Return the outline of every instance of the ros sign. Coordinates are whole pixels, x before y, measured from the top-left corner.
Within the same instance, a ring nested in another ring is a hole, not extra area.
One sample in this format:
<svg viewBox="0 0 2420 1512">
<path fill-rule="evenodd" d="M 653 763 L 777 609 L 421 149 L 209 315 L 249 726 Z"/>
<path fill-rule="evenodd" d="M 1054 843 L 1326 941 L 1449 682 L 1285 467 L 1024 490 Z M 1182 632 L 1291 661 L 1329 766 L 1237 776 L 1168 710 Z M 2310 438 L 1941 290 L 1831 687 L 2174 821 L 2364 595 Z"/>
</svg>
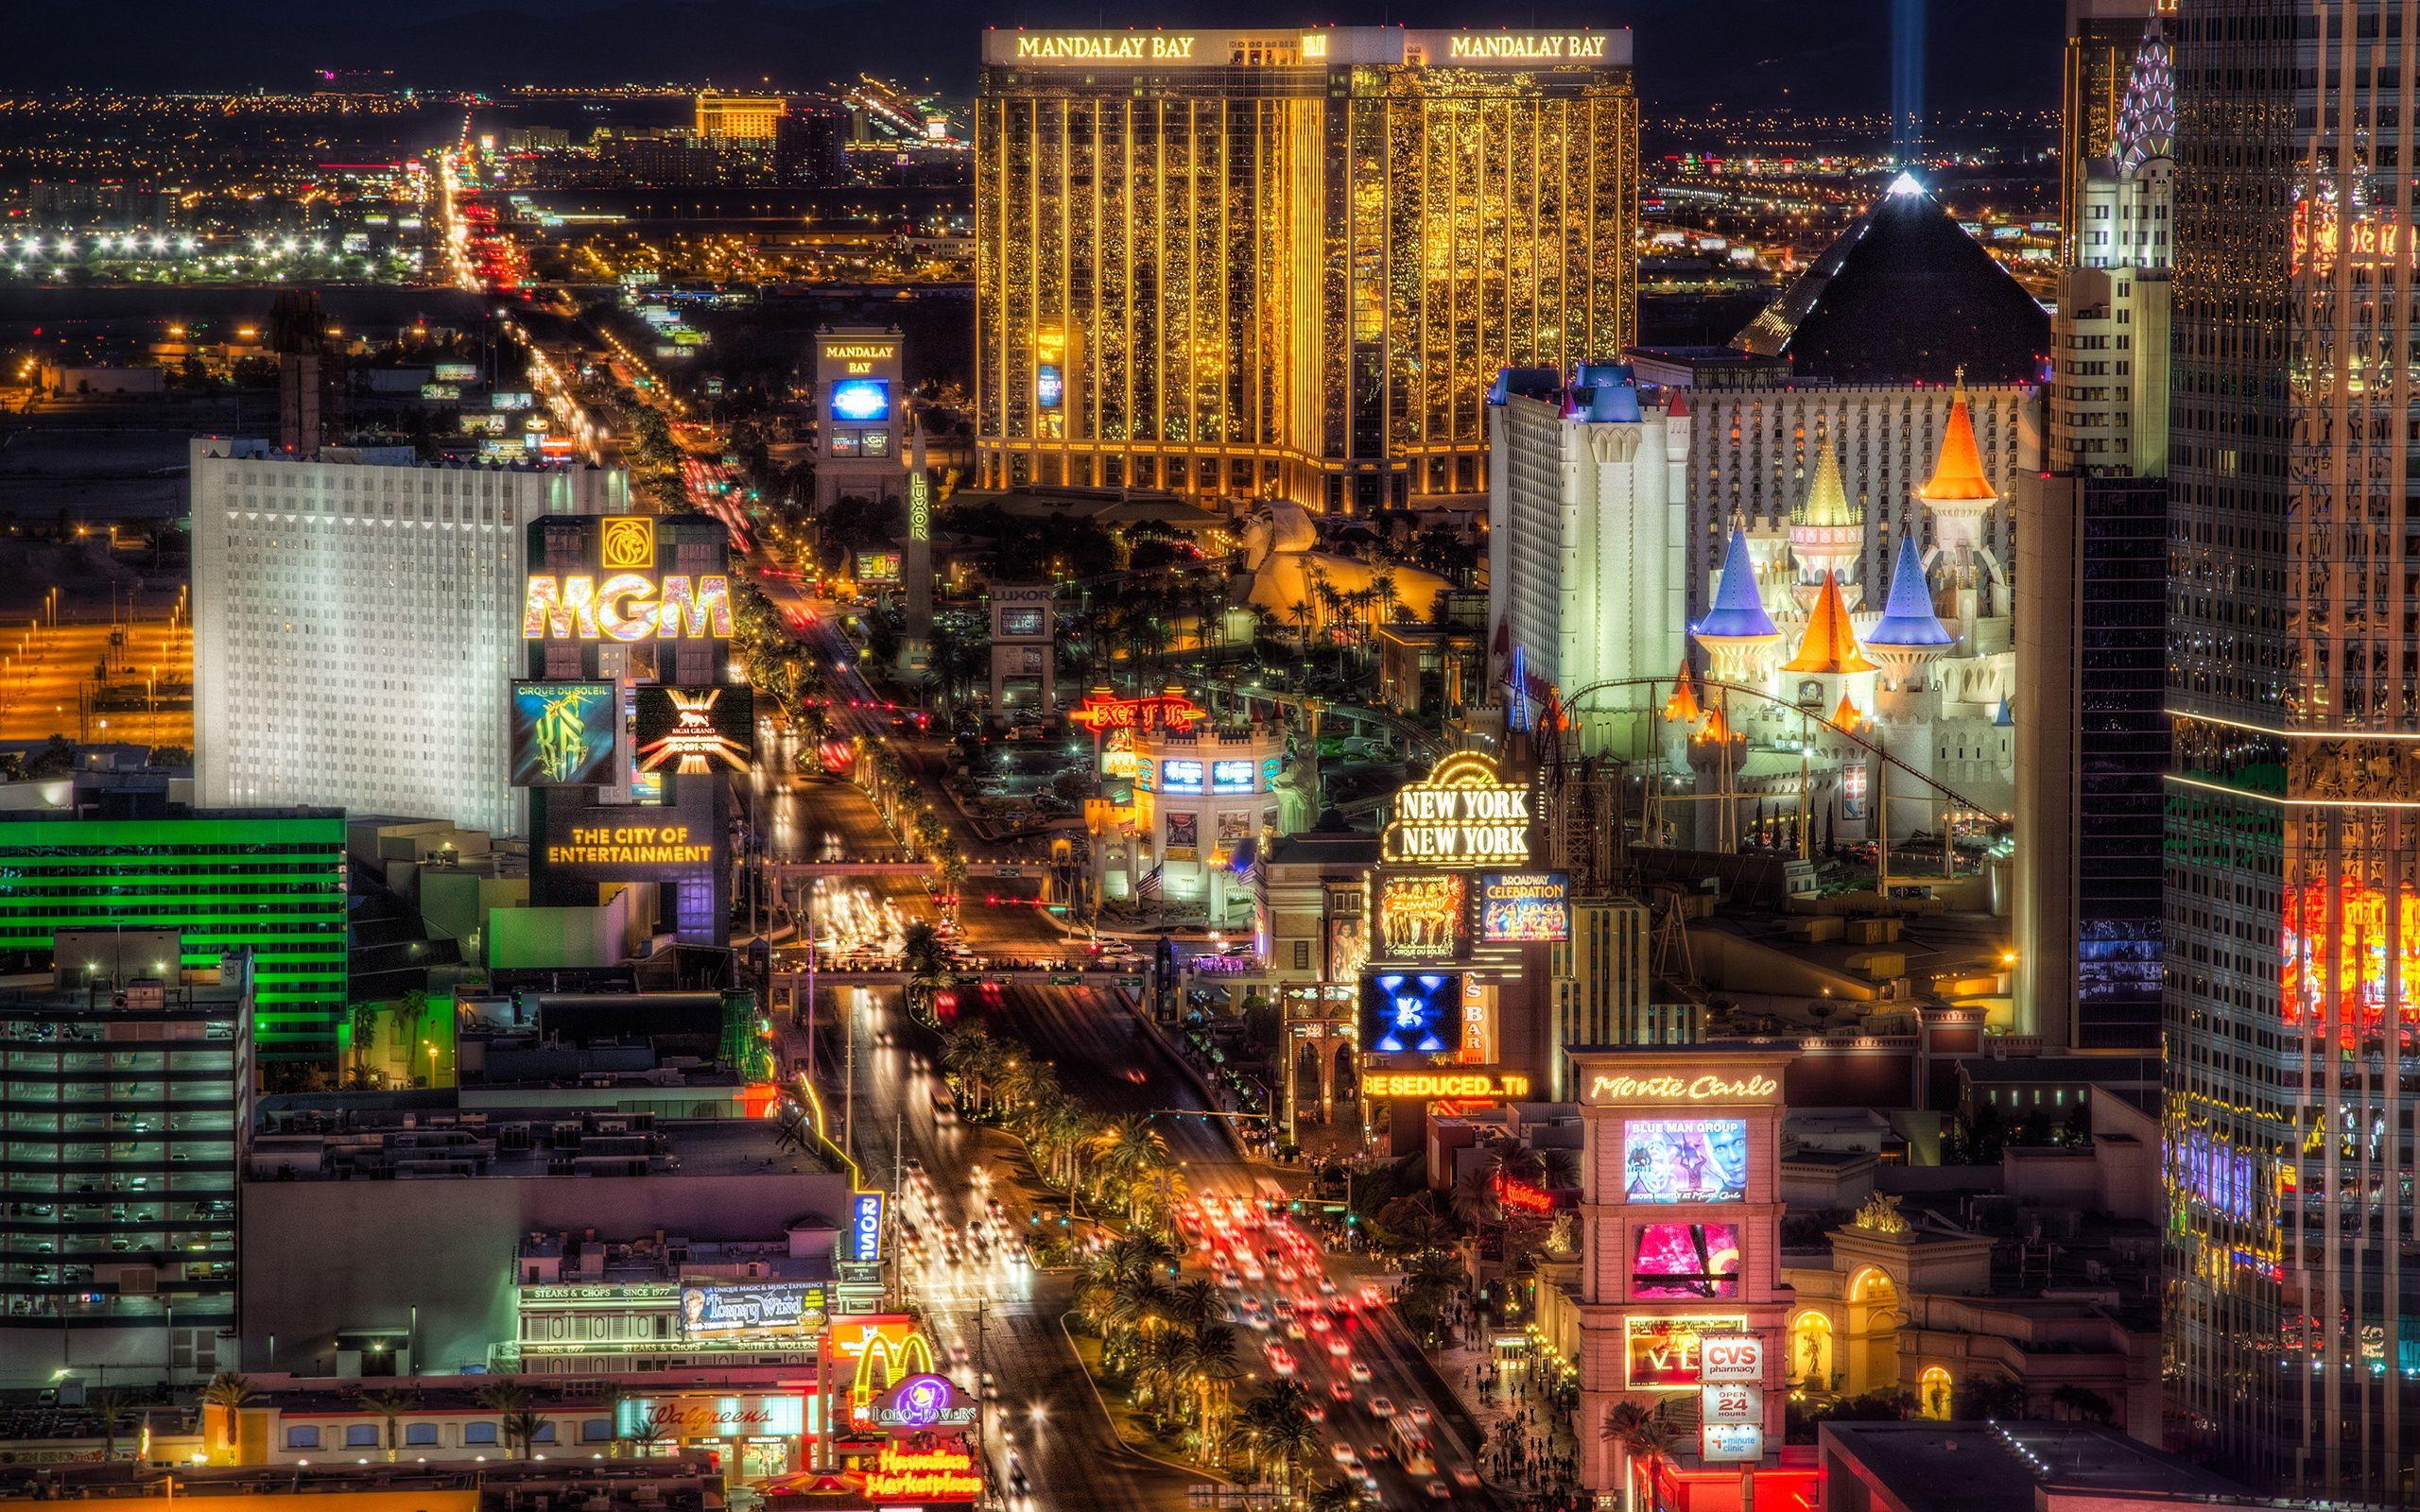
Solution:
<svg viewBox="0 0 2420 1512">
<path fill-rule="evenodd" d="M 880 1192 L 859 1192 L 852 1194 L 851 1233 L 853 1259 L 870 1262 L 879 1260 L 884 1199 Z"/>
</svg>

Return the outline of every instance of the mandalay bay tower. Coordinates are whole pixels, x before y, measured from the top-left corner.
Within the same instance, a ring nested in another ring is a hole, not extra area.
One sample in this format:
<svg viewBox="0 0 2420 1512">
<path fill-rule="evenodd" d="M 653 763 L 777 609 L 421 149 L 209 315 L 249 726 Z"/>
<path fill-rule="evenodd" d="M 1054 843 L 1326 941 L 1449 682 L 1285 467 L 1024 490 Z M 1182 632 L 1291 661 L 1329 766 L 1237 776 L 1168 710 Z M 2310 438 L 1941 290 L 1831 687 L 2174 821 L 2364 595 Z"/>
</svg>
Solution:
<svg viewBox="0 0 2420 1512">
<path fill-rule="evenodd" d="M 2165 817 L 2169 1373 L 2178 1421 L 2227 1469 L 2296 1497 L 2415 1503 L 2420 1444 L 2420 387 L 2415 387 L 2415 72 L 2420 0 L 2182 0 L 2173 16 L 2178 111 L 2170 454 L 2169 654 L 2173 745 Z"/>
<path fill-rule="evenodd" d="M 1485 396 L 1497 369 L 1611 358 L 1634 337 L 1637 119 L 1628 31 L 1481 32 L 1340 27 L 1254 31 L 988 32 L 977 106 L 977 443 L 983 485 L 1160 488 L 1205 498 L 1286 498 L 1314 508 L 1357 510 L 1484 489 Z"/>
</svg>

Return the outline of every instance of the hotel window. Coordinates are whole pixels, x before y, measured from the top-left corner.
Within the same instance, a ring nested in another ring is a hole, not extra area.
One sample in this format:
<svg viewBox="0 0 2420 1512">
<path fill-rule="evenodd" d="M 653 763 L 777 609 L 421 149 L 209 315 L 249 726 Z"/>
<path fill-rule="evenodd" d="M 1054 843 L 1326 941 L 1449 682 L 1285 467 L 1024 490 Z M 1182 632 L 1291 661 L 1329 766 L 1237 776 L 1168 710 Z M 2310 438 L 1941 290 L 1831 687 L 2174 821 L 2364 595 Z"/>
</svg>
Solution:
<svg viewBox="0 0 2420 1512">
<path fill-rule="evenodd" d="M 497 1442 L 497 1425 L 491 1421 L 474 1421 L 464 1425 L 463 1441 L 464 1445 L 492 1445 Z"/>
<path fill-rule="evenodd" d="M 432 1423 L 412 1423 L 405 1427 L 404 1443 L 408 1446 L 432 1446 L 439 1443 L 439 1427 Z"/>
<path fill-rule="evenodd" d="M 285 1445 L 289 1449 L 318 1449 L 320 1443 L 319 1427 L 315 1426 L 294 1426 L 287 1429 Z"/>
</svg>

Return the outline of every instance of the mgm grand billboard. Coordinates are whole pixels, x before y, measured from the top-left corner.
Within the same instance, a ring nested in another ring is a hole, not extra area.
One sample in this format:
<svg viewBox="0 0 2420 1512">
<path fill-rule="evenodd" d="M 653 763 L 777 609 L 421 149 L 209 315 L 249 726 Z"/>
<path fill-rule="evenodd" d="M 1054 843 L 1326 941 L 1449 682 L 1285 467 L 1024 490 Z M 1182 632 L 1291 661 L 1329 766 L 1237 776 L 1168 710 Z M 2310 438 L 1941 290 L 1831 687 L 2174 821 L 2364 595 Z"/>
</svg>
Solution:
<svg viewBox="0 0 2420 1512">
<path fill-rule="evenodd" d="M 531 789 L 531 902 L 538 906 L 591 906 L 623 885 L 652 885 L 655 930 L 692 944 L 728 943 L 732 805 L 728 780 L 752 759 L 753 710 L 748 689 L 730 687 L 726 676 L 733 622 L 727 539 L 720 524 L 702 518 L 605 515 L 546 517 L 528 526 L 528 563 L 521 633 L 527 651 L 525 678 L 497 695 L 512 700 L 513 781 Z"/>
</svg>

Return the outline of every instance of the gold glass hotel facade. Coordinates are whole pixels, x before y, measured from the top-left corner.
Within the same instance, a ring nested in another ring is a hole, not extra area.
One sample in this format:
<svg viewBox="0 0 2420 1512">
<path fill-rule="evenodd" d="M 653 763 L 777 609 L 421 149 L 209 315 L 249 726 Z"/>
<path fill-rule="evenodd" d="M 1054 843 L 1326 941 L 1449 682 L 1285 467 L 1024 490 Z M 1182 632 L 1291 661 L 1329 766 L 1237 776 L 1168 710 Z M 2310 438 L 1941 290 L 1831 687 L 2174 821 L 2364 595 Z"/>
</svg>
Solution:
<svg viewBox="0 0 2420 1512">
<path fill-rule="evenodd" d="M 984 485 L 1162 488 L 1204 497 L 1287 498 L 1315 508 L 1357 509 L 1484 488 L 1484 395 L 1499 366 L 1563 366 L 1617 353 L 1634 334 L 1637 119 L 1628 31 L 1475 32 L 1365 27 L 1220 32 L 988 32 L 977 110 L 977 448 Z"/>
</svg>

